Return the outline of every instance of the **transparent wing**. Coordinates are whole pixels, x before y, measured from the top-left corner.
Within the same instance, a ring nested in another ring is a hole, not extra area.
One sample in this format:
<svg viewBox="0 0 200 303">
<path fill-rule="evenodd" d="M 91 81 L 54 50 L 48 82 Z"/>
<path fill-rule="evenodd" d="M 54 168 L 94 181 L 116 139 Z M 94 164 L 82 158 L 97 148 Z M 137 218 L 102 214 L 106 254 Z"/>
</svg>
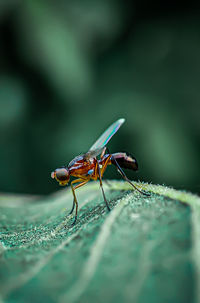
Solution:
<svg viewBox="0 0 200 303">
<path fill-rule="evenodd" d="M 92 146 L 89 150 L 87 154 L 89 154 L 94 151 L 94 153 L 98 153 L 97 154 L 96 156 L 100 154 L 102 151 L 104 147 L 105 147 L 112 137 L 118 130 L 125 121 L 126 120 L 122 118 L 118 120 L 111 125 L 99 138 Z"/>
<path fill-rule="evenodd" d="M 94 150 L 90 150 L 82 156 L 85 157 L 83 158 L 88 159 L 96 157 L 101 154 L 104 148 L 104 147 L 100 148 Z"/>
</svg>

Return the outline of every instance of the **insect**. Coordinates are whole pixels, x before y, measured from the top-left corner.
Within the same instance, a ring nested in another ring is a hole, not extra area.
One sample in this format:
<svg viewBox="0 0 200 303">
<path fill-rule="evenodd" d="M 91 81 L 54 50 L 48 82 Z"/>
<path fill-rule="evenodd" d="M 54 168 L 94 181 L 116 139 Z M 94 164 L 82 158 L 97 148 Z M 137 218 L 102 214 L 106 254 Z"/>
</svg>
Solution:
<svg viewBox="0 0 200 303">
<path fill-rule="evenodd" d="M 105 203 L 107 207 L 108 211 L 110 211 L 109 205 L 105 195 L 102 183 L 102 178 L 107 166 L 113 164 L 124 179 L 135 189 L 144 195 L 148 195 L 148 194 L 138 189 L 128 178 L 122 169 L 123 168 L 130 169 L 135 171 L 138 170 L 138 165 L 136 159 L 131 155 L 125 152 L 120 152 L 111 154 L 108 150 L 107 144 L 113 136 L 118 130 L 125 121 L 125 119 L 121 118 L 112 124 L 98 139 L 92 146 L 87 153 L 79 155 L 72 160 L 67 166 L 63 166 L 54 170 L 51 174 L 51 177 L 56 179 L 59 183 L 59 185 L 64 186 L 68 184 L 71 176 L 78 178 L 72 181 L 70 185 L 72 190 L 73 196 L 73 205 L 69 215 L 74 211 L 74 207 L 76 206 L 75 216 L 73 224 L 75 224 L 77 219 L 78 209 L 78 203 L 75 192 L 76 189 L 84 185 L 91 180 L 95 180 L 99 179 L 100 185 Z M 100 159 L 96 158 L 100 155 Z"/>
</svg>

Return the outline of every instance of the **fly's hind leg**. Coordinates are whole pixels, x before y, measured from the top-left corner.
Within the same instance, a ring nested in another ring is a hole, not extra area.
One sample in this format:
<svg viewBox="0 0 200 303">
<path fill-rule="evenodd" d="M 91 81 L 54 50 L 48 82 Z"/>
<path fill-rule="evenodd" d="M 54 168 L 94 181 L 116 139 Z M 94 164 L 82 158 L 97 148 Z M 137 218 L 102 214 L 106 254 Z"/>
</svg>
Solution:
<svg viewBox="0 0 200 303">
<path fill-rule="evenodd" d="M 111 158 L 115 163 L 119 172 L 125 181 L 126 181 L 135 189 L 142 194 L 148 196 L 150 196 L 150 194 L 142 191 L 135 186 L 128 178 L 118 163 L 116 159 L 112 156 Z"/>
</svg>

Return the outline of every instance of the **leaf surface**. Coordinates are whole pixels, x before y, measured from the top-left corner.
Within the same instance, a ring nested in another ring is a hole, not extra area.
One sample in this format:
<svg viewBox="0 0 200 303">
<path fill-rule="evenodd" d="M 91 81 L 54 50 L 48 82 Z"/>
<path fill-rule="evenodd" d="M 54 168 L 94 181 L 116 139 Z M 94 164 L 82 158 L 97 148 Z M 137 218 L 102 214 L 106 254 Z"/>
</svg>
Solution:
<svg viewBox="0 0 200 303">
<path fill-rule="evenodd" d="M 103 185 L 112 210 L 108 214 L 102 198 L 98 183 L 91 183 L 76 191 L 79 203 L 79 217 L 76 225 L 72 226 L 73 216 L 65 216 L 71 210 L 72 198 L 71 191 L 65 189 L 48 197 L 34 197 L 2 195 L 0 199 L 0 286 L 1 302 L 93 302 L 152 302 L 198 302 L 199 298 L 200 266 L 200 198 L 192 194 L 157 185 L 135 183 L 138 187 L 149 192 L 150 196 L 144 196 L 132 190 L 127 183 L 116 181 L 110 181 Z"/>
</svg>

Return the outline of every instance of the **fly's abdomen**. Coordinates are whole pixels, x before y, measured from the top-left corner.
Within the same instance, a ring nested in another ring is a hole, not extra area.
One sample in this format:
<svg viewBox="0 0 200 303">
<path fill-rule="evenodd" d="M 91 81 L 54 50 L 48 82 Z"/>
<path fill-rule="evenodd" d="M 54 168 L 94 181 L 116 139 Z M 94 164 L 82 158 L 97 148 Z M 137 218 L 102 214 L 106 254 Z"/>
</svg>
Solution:
<svg viewBox="0 0 200 303">
<path fill-rule="evenodd" d="M 111 162 L 116 166 L 115 159 L 120 166 L 121 167 L 126 169 L 130 169 L 135 171 L 138 170 L 138 164 L 135 158 L 131 155 L 125 152 L 120 152 L 122 153 L 116 153 L 112 154 L 112 156 L 114 159 L 111 158 Z"/>
</svg>

